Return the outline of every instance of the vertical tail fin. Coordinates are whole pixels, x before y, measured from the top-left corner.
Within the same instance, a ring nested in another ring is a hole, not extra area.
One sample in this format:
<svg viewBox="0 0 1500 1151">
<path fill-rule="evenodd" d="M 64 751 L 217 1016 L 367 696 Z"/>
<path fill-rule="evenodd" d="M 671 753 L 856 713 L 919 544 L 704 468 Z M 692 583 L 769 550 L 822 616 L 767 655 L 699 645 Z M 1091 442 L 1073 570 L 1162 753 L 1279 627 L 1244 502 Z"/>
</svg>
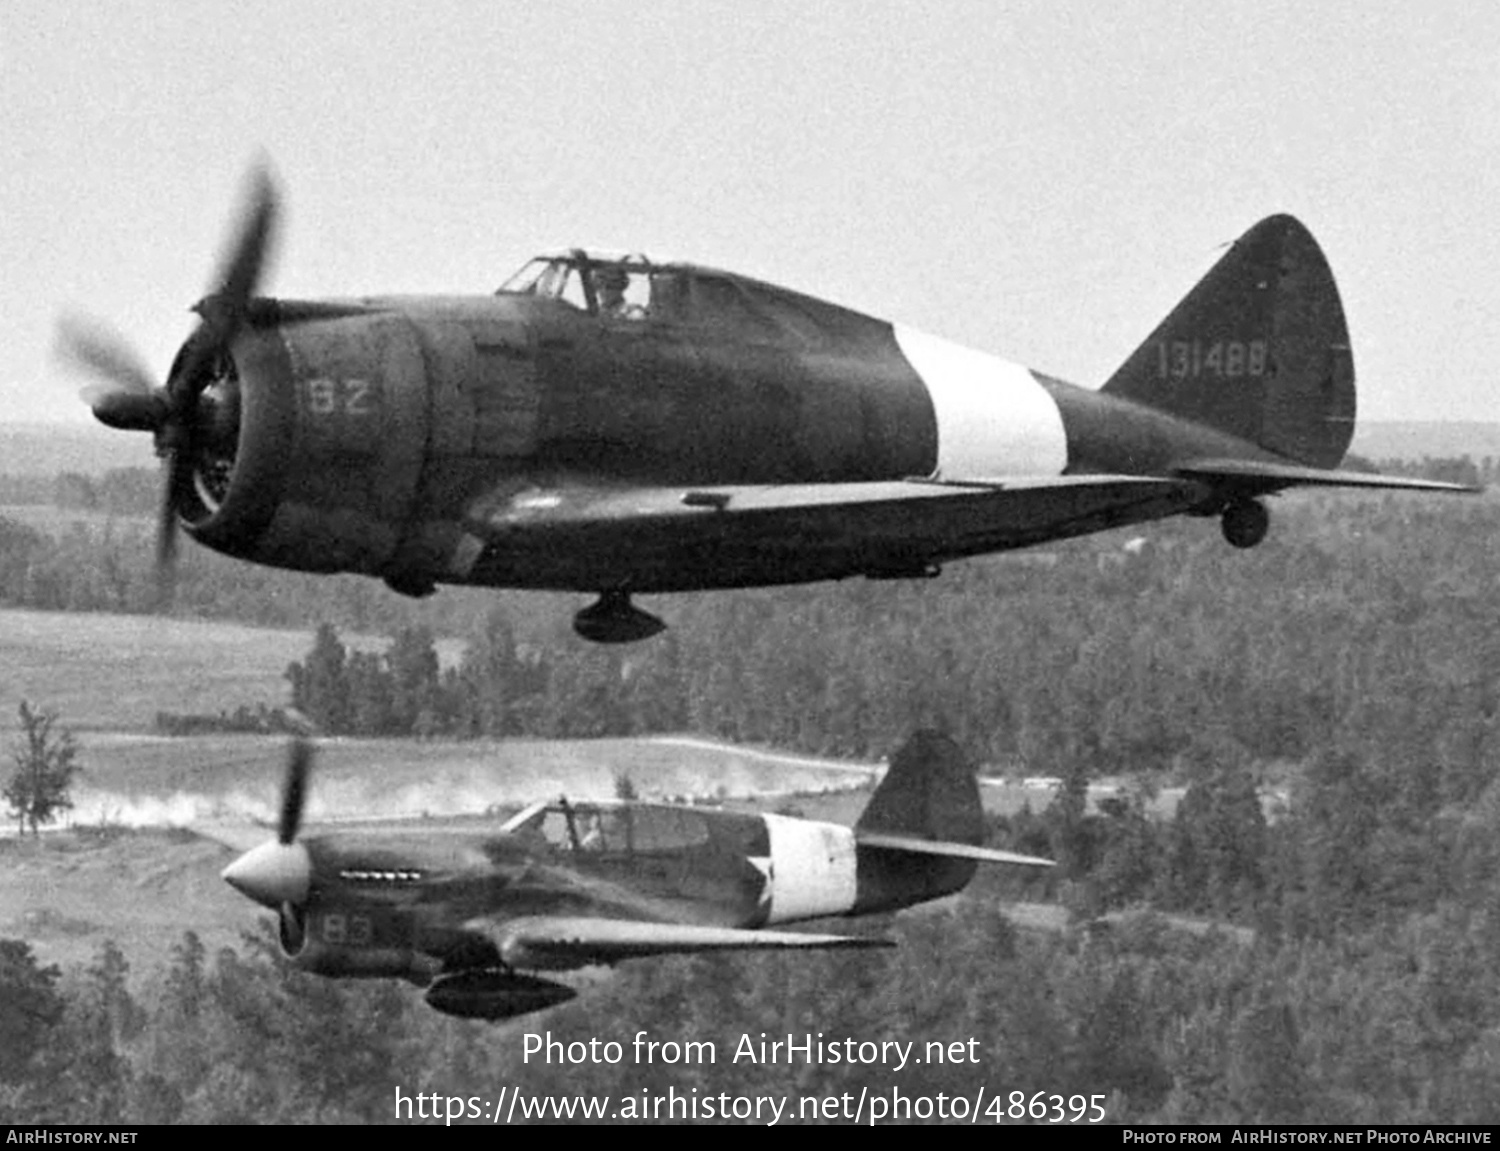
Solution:
<svg viewBox="0 0 1500 1151">
<path fill-rule="evenodd" d="M 1342 459 L 1354 432 L 1355 382 L 1347 325 L 1328 261 L 1307 229 L 1292 217 L 1281 215 L 1264 219 L 1244 234 L 1106 383 L 1102 391 L 1236 436 L 1294 461 L 1314 467 L 1335 467 Z"/>
<path fill-rule="evenodd" d="M 977 845 L 983 837 L 983 820 L 974 768 L 951 738 L 932 730 L 917 730 L 892 757 L 889 769 L 855 825 L 856 859 L 856 899 L 851 915 L 903 907 L 961 890 L 972 878 L 977 866 L 975 859 L 909 850 L 912 845 L 928 842 Z"/>
<path fill-rule="evenodd" d="M 855 826 L 856 833 L 886 833 L 977 846 L 983 839 L 983 820 L 975 769 L 952 739 L 936 731 L 925 728 L 914 733 L 893 756 L 887 772 Z"/>
</svg>

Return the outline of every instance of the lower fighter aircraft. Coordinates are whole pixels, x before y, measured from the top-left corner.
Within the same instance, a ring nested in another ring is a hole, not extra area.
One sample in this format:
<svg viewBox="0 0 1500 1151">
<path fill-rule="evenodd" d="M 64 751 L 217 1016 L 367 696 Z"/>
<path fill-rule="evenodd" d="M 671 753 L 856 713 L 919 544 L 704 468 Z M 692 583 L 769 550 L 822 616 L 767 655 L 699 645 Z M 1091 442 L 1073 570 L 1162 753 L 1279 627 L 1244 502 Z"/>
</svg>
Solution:
<svg viewBox="0 0 1500 1151">
<path fill-rule="evenodd" d="M 642 802 L 533 804 L 491 832 L 439 826 L 331 831 L 298 838 L 312 750 L 305 741 L 293 744 L 276 838 L 244 854 L 224 869 L 223 878 L 247 897 L 278 912 L 280 945 L 296 966 L 325 976 L 403 978 L 426 989 L 426 1001 L 441 1013 L 494 1020 L 537 1011 L 575 997 L 572 987 L 534 975 L 661 954 L 733 950 L 889 946 L 887 939 L 771 930 L 789 922 L 890 911 L 960 891 L 983 862 L 1049 867 L 1052 861 L 979 847 L 984 827 L 974 769 L 951 739 L 920 730 L 898 751 L 854 828 L 796 818 Z"/>
<path fill-rule="evenodd" d="M 934 577 L 945 562 L 1178 514 L 1218 517 L 1229 544 L 1251 548 L 1268 532 L 1264 496 L 1301 485 L 1432 489 L 1452 486 L 1338 470 L 1354 431 L 1355 379 L 1348 330 L 1331 270 L 1309 231 L 1289 215 L 1271 216 L 1249 229 L 1097 392 L 825 301 L 723 270 L 573 249 L 533 260 L 492 295 L 288 300 L 255 295 L 278 209 L 271 179 L 258 172 L 236 237 L 192 332 L 160 387 L 119 338 L 96 326 L 65 325 L 61 345 L 70 360 L 98 378 L 87 398 L 104 424 L 152 433 L 168 465 L 158 536 L 158 571 L 169 573 L 178 523 L 200 544 L 246 560 L 300 571 L 369 573 L 404 594 L 427 595 L 440 583 L 591 592 L 600 598 L 574 618 L 579 634 L 602 643 L 644 639 L 666 625 L 630 602 L 634 594 L 835 580 Z"/>
</svg>

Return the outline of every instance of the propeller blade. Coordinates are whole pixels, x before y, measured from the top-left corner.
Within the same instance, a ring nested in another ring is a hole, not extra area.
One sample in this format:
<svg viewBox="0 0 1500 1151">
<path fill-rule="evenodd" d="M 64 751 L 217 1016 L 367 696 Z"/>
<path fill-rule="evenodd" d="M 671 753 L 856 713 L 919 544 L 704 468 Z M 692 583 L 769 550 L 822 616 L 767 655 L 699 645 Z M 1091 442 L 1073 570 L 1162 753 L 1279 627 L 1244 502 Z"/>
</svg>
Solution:
<svg viewBox="0 0 1500 1151">
<path fill-rule="evenodd" d="M 177 517 L 175 505 L 175 492 L 179 478 L 177 471 L 180 452 L 170 448 L 163 467 L 162 496 L 158 511 L 155 555 L 156 609 L 161 612 L 170 607 L 175 594 L 177 549 Z"/>
<path fill-rule="evenodd" d="M 116 332 L 100 321 L 70 314 L 58 321 L 54 355 L 70 368 L 95 378 L 80 391 L 98 419 L 109 426 L 123 430 L 156 431 L 166 419 L 167 407 L 164 395 L 156 389 L 153 379 L 129 344 Z"/>
<path fill-rule="evenodd" d="M 260 279 L 273 238 L 280 200 L 264 161 L 251 169 L 248 188 L 239 216 L 241 223 L 215 278 L 210 293 L 191 309 L 203 318 L 182 349 L 166 386 L 171 423 L 184 430 L 184 438 L 191 434 L 198 397 L 212 377 L 215 358 L 226 353 L 246 315 Z"/>
<path fill-rule="evenodd" d="M 299 738 L 293 741 L 289 754 L 287 773 L 284 785 L 278 831 L 278 842 L 285 846 L 294 842 L 301 821 L 306 792 L 307 781 L 312 759 L 312 746 L 307 740 Z"/>
<path fill-rule="evenodd" d="M 242 322 L 258 285 L 273 239 L 279 208 L 279 198 L 266 164 L 262 161 L 251 169 L 249 185 L 240 214 L 241 223 L 235 240 L 215 279 L 210 294 L 193 307 L 203 317 L 213 345 L 221 347 L 229 342 Z"/>
<path fill-rule="evenodd" d="M 134 350 L 122 336 L 101 321 L 77 315 L 65 315 L 58 321 L 55 343 L 55 356 L 70 366 L 98 380 L 88 388 L 97 394 L 151 396 L 155 390 L 155 381 Z"/>
<path fill-rule="evenodd" d="M 302 950 L 306 936 L 306 911 L 296 903 L 288 901 L 281 904 L 278 912 L 280 937 L 283 946 L 289 956 L 295 956 Z"/>
<path fill-rule="evenodd" d="M 58 356 L 96 380 L 83 394 L 98 420 L 112 427 L 153 432 L 158 453 L 166 460 L 164 488 L 157 521 L 156 568 L 158 611 L 168 606 L 174 592 L 179 498 L 189 488 L 198 448 L 229 440 L 238 430 L 238 393 L 217 393 L 214 401 L 202 406 L 199 399 L 223 370 L 219 358 L 229 354 L 232 341 L 247 316 L 271 248 L 280 201 L 265 160 L 251 167 L 236 229 L 207 296 L 193 308 L 203 319 L 182 347 L 164 387 L 158 387 L 126 341 L 98 321 L 66 316 L 58 323 Z M 300 814 L 300 796 L 290 810 Z"/>
</svg>

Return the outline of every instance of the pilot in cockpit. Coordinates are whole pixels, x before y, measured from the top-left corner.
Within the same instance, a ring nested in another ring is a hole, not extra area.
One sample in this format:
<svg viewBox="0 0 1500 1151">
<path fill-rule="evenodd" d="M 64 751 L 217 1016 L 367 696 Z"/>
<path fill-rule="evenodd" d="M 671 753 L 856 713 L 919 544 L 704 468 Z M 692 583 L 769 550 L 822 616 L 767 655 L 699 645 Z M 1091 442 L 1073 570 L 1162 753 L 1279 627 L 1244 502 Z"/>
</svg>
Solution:
<svg viewBox="0 0 1500 1151">
<path fill-rule="evenodd" d="M 646 317 L 646 309 L 627 299 L 626 293 L 630 286 L 630 277 L 624 269 L 619 267 L 604 267 L 593 272 L 593 283 L 598 303 L 598 312 L 601 317 L 616 319 L 638 320 Z"/>
<path fill-rule="evenodd" d="M 588 815 L 585 822 L 585 830 L 579 843 L 580 850 L 589 851 L 602 851 L 605 844 L 604 831 L 602 817 L 597 811 Z"/>
</svg>

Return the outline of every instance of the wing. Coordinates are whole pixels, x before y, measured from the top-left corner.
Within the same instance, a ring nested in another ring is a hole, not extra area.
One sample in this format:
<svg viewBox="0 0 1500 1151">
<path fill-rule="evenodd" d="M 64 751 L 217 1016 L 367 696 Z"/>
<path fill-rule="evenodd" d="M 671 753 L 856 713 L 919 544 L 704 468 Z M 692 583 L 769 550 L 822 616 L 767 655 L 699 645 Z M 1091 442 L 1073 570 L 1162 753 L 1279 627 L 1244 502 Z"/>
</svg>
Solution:
<svg viewBox="0 0 1500 1151">
<path fill-rule="evenodd" d="M 884 481 L 861 483 L 692 487 L 610 487 L 580 481 L 498 490 L 474 502 L 465 518 L 465 529 L 486 546 L 466 575 L 474 582 L 511 586 L 592 587 L 618 584 L 615 555 L 628 548 L 637 590 L 674 590 L 868 575 L 910 576 L 944 560 L 1037 543 L 1174 514 L 1213 499 L 1212 487 L 1187 477 L 1073 476 Z M 655 578 L 643 578 L 655 560 Z"/>
<path fill-rule="evenodd" d="M 856 831 L 856 845 L 925 854 L 971 859 L 982 862 L 1014 864 L 1030 866 L 1053 867 L 1055 862 L 1047 859 L 954 842 L 930 840 L 896 834 Z"/>
<path fill-rule="evenodd" d="M 585 482 L 526 487 L 522 490 L 499 492 L 478 502 L 468 515 L 469 525 L 491 534 L 522 526 L 580 526 L 621 520 L 680 523 L 726 515 L 742 519 L 799 513 L 812 518 L 826 512 L 874 512 L 900 505 L 928 505 L 923 514 L 942 504 L 976 504 L 993 509 L 1007 506 L 1022 507 L 1042 501 L 1066 513 L 1068 502 L 1092 509 L 1102 503 L 1130 502 L 1167 493 L 1198 492 L 1195 484 L 1178 478 L 1113 475 L 891 480 L 854 483 L 716 486 L 615 486 Z"/>
<path fill-rule="evenodd" d="M 1251 486 L 1260 491 L 1271 491 L 1290 486 L 1335 486 L 1364 488 L 1459 492 L 1476 492 L 1482 489 L 1459 484 L 1380 474 L 1356 472 L 1248 460 L 1210 459 L 1190 462 L 1175 469 L 1176 473 L 1186 478 L 1199 480 L 1218 486 Z"/>
<path fill-rule="evenodd" d="M 468 927 L 486 932 L 496 943 L 505 962 L 522 969 L 566 969 L 659 954 L 738 950 L 806 948 L 862 948 L 895 946 L 893 941 L 881 938 L 727 928 L 598 918 L 537 916 L 494 922 L 480 919 Z"/>
</svg>

